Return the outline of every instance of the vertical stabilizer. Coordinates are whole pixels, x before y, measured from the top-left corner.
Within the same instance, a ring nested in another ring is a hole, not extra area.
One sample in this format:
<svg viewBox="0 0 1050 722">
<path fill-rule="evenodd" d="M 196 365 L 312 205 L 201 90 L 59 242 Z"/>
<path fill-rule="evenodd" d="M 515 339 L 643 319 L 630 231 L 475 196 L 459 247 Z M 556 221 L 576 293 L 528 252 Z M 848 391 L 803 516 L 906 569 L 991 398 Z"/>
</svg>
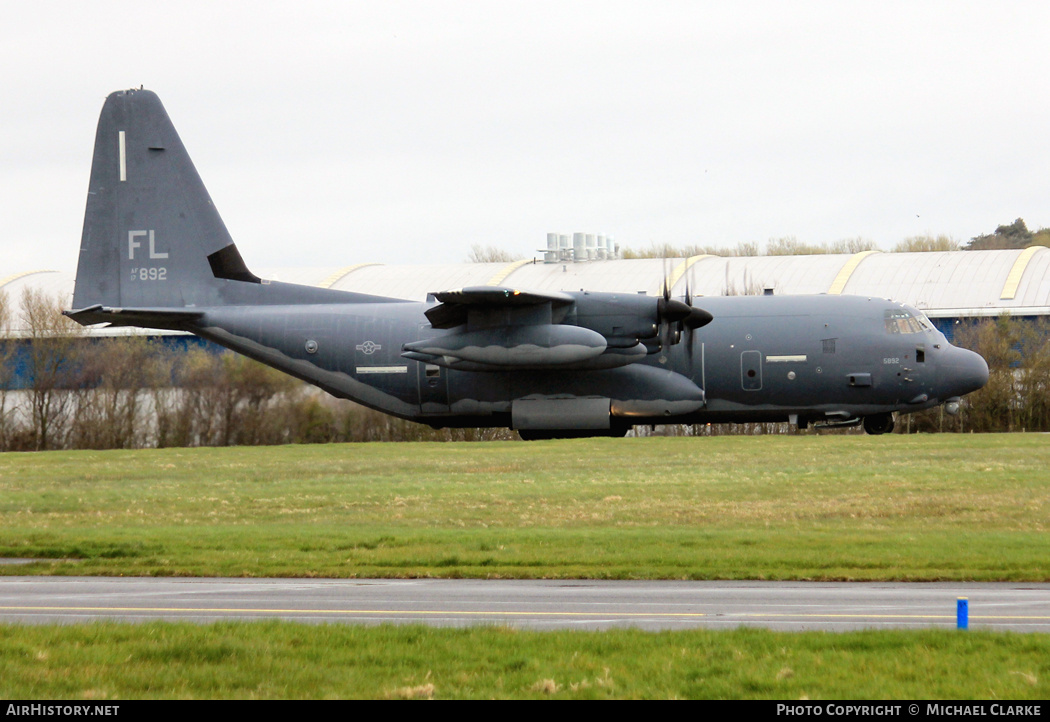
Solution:
<svg viewBox="0 0 1050 722">
<path fill-rule="evenodd" d="M 111 307 L 175 307 L 223 304 L 223 283 L 259 281 L 246 268 L 194 166 L 157 95 L 144 89 L 114 92 L 106 99 L 97 129 L 74 297 L 74 309 L 100 304 Z"/>
</svg>

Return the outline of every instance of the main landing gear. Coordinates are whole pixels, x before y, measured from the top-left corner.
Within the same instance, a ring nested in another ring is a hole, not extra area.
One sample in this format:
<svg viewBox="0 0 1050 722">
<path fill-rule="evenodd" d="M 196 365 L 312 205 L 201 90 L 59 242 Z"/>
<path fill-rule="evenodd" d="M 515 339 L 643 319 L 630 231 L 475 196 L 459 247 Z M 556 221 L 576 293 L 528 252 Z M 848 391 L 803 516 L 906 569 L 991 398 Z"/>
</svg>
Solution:
<svg viewBox="0 0 1050 722">
<path fill-rule="evenodd" d="M 863 427 L 866 433 L 873 435 L 879 435 L 892 432 L 894 428 L 894 420 L 892 414 L 888 413 L 867 416 L 863 418 Z"/>
</svg>

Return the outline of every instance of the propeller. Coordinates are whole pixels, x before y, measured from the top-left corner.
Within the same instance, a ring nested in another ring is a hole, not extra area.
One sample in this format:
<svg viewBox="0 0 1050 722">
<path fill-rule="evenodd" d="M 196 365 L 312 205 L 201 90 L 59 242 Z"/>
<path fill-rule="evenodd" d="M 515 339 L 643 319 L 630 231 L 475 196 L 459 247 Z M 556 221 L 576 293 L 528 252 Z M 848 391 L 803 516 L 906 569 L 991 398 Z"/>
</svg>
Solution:
<svg viewBox="0 0 1050 722">
<path fill-rule="evenodd" d="M 672 298 L 667 267 L 667 260 L 666 256 L 663 260 L 663 277 L 661 298 L 657 302 L 657 319 L 660 326 L 660 348 L 666 351 L 670 346 L 679 342 L 681 337 L 679 324 L 689 316 L 690 310 L 688 306 L 682 302 Z"/>
<path fill-rule="evenodd" d="M 671 298 L 671 286 L 667 269 L 667 259 L 664 258 L 664 276 L 662 286 L 662 292 L 657 304 L 657 320 L 660 326 L 659 336 L 660 348 L 665 349 L 680 342 L 684 335 L 688 334 L 689 354 L 692 354 L 692 332 L 712 321 L 714 317 L 706 310 L 693 307 L 692 280 L 691 267 L 687 275 L 684 301 Z"/>
<path fill-rule="evenodd" d="M 692 274 L 691 267 L 687 275 L 684 302 L 671 298 L 671 289 L 665 265 L 665 270 L 661 297 L 658 303 L 658 320 L 662 325 L 660 334 L 661 346 L 665 348 L 681 341 L 684 333 L 688 332 L 690 347 L 693 331 L 711 322 L 714 318 L 707 310 L 693 307 L 692 282 Z"/>
</svg>

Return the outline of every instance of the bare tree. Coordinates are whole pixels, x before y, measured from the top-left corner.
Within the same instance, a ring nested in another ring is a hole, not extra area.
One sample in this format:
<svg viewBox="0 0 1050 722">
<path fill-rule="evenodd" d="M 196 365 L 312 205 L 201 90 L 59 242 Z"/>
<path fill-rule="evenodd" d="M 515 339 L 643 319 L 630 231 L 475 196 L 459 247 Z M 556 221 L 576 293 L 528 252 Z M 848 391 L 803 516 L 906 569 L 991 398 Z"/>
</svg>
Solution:
<svg viewBox="0 0 1050 722">
<path fill-rule="evenodd" d="M 648 248 L 634 249 L 627 247 L 622 248 L 621 253 L 622 258 L 627 259 L 672 258 L 688 258 L 693 256 L 711 254 L 719 254 L 726 255 L 726 251 L 695 244 L 680 246 L 674 246 L 668 243 L 652 243 Z"/>
<path fill-rule="evenodd" d="M 622 251 L 622 257 L 626 259 L 655 258 L 685 258 L 700 255 L 715 255 L 725 257 L 742 257 L 798 255 L 835 254 L 855 253 L 877 249 L 876 244 L 871 240 L 860 238 L 845 239 L 826 245 L 804 243 L 793 236 L 768 239 L 764 254 L 756 242 L 740 242 L 731 248 L 723 248 L 698 244 L 680 246 L 653 243 L 648 248 L 636 249 L 625 247 Z"/>
<path fill-rule="evenodd" d="M 7 293 L 0 290 L 0 451 L 9 449 L 11 428 L 16 410 L 9 407 L 9 394 L 16 379 L 14 365 L 17 342 L 11 337 L 12 325 L 12 310 Z"/>
<path fill-rule="evenodd" d="M 959 244 L 949 236 L 942 234 L 935 237 L 931 234 L 922 235 L 909 237 L 900 242 L 893 248 L 893 252 L 925 252 L 948 251 L 958 251 L 960 248 Z"/>
<path fill-rule="evenodd" d="M 177 447 L 207 445 L 215 445 L 218 410 L 220 405 L 217 399 L 222 379 L 221 362 L 216 355 L 196 347 L 184 353 L 171 355 L 171 373 L 173 388 L 169 390 L 158 390 L 155 396 L 155 408 L 157 428 L 157 444 L 161 447 Z"/>
<path fill-rule="evenodd" d="M 62 447 L 73 400 L 72 389 L 76 386 L 78 373 L 77 346 L 83 334 L 81 326 L 63 316 L 61 312 L 63 305 L 61 298 L 49 296 L 40 289 L 25 287 L 21 299 L 21 319 L 26 332 L 25 372 L 29 379 L 28 394 L 35 449 L 40 450 Z"/>
<path fill-rule="evenodd" d="M 153 422 L 148 413 L 149 390 L 171 382 L 165 375 L 166 368 L 158 355 L 157 344 L 140 335 L 97 339 L 82 348 L 80 384 L 71 432 L 73 448 L 133 448 L 153 442 Z"/>
<path fill-rule="evenodd" d="M 234 444 L 247 445 L 286 443 L 296 439 L 294 406 L 297 396 L 304 391 L 305 384 L 268 366 L 240 355 L 229 353 L 222 356 L 223 378 L 222 433 L 221 444 L 226 445 Z"/>
<path fill-rule="evenodd" d="M 774 256 L 818 255 L 830 253 L 826 246 L 814 244 L 808 244 L 801 241 L 793 236 L 767 240 L 765 256 Z"/>
<path fill-rule="evenodd" d="M 480 244 L 473 244 L 468 256 L 467 261 L 471 263 L 485 263 L 510 262 L 521 260 L 523 256 L 500 249 L 492 245 L 484 246 Z"/>
</svg>

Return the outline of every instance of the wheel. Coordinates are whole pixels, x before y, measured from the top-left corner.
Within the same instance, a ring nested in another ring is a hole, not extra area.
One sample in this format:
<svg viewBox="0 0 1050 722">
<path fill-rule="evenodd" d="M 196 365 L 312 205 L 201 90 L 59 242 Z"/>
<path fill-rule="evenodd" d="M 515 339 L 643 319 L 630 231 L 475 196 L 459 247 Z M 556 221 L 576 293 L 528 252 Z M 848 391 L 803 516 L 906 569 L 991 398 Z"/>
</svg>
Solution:
<svg viewBox="0 0 1050 722">
<path fill-rule="evenodd" d="M 873 435 L 879 435 L 892 432 L 894 428 L 894 420 L 892 414 L 887 413 L 883 414 L 878 414 L 864 417 L 863 422 L 863 427 L 866 433 Z"/>
</svg>

